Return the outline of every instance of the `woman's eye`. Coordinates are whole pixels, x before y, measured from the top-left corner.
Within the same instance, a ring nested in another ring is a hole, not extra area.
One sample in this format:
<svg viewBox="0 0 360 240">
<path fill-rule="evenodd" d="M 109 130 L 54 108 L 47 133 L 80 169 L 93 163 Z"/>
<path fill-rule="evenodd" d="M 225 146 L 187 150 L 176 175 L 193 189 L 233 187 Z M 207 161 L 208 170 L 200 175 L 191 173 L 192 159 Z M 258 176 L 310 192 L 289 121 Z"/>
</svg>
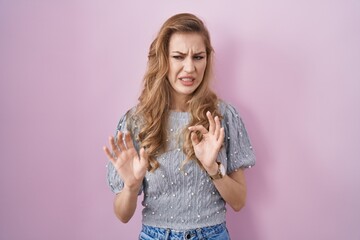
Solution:
<svg viewBox="0 0 360 240">
<path fill-rule="evenodd" d="M 179 60 L 183 59 L 183 57 L 181 56 L 173 56 L 174 59 Z"/>
<path fill-rule="evenodd" d="M 200 60 L 204 58 L 203 56 L 195 56 L 194 59 L 196 60 Z"/>
</svg>

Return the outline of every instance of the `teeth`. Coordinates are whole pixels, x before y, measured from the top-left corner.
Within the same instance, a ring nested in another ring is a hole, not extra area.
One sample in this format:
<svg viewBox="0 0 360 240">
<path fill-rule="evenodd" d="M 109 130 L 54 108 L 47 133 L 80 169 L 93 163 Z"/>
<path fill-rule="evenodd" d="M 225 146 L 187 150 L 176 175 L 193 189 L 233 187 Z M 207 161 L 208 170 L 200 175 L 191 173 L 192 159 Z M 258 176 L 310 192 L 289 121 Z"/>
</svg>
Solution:
<svg viewBox="0 0 360 240">
<path fill-rule="evenodd" d="M 193 79 L 191 78 L 179 78 L 183 81 L 193 81 Z"/>
</svg>

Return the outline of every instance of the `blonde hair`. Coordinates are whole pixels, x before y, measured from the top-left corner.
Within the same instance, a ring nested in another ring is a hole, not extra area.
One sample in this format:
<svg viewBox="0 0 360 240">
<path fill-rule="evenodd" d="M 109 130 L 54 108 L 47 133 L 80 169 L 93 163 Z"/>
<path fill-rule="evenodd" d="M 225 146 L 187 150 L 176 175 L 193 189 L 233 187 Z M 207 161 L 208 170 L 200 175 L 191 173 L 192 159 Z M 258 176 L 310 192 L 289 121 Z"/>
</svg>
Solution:
<svg viewBox="0 0 360 240">
<path fill-rule="evenodd" d="M 140 142 L 140 146 L 145 148 L 149 156 L 149 170 L 154 171 L 160 166 L 155 158 L 166 151 L 167 124 L 169 113 L 172 87 L 166 78 L 169 70 L 169 43 L 171 35 L 176 32 L 185 33 L 196 33 L 202 36 L 206 48 L 207 62 L 203 80 L 196 90 L 192 93 L 187 102 L 187 106 L 191 116 L 189 126 L 202 124 L 207 129 L 209 125 L 205 112 L 209 111 L 214 115 L 221 117 L 217 107 L 218 99 L 216 95 L 209 87 L 210 78 L 212 74 L 212 67 L 213 49 L 211 45 L 209 32 L 204 24 L 199 18 L 192 14 L 186 13 L 171 16 L 162 26 L 157 36 L 151 44 L 149 49 L 147 70 L 145 74 L 143 82 L 144 86 L 134 115 L 140 117 L 141 121 L 141 125 L 137 138 Z M 201 165 L 195 155 L 190 136 L 190 132 L 186 127 L 183 131 L 183 140 L 184 138 L 183 150 L 186 156 L 184 164 L 192 159 L 197 161 Z M 199 138 L 202 138 L 201 134 L 197 133 Z"/>
</svg>

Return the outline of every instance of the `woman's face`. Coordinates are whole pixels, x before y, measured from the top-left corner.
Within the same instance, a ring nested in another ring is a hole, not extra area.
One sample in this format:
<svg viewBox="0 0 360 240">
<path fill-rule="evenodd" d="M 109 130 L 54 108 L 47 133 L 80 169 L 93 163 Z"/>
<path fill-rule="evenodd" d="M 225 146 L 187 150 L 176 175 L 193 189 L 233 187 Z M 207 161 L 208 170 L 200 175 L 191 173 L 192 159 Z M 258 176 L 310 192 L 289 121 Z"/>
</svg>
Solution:
<svg viewBox="0 0 360 240">
<path fill-rule="evenodd" d="M 184 99 L 189 95 L 193 93 L 202 82 L 207 63 L 207 58 L 206 49 L 202 35 L 195 33 L 173 33 L 169 42 L 169 70 L 167 77 L 173 89 L 172 98 L 176 101 Z"/>
</svg>

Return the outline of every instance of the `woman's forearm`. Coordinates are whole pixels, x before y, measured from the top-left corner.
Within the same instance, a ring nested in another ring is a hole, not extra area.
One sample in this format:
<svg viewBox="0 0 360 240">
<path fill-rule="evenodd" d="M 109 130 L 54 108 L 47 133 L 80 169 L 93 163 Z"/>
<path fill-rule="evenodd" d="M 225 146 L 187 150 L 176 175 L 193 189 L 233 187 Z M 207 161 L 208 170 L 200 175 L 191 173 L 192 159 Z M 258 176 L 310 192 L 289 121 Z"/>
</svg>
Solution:
<svg viewBox="0 0 360 240">
<path fill-rule="evenodd" d="M 121 192 L 116 195 L 114 201 L 114 211 L 117 217 L 121 222 L 126 223 L 131 219 L 134 214 L 135 210 L 136 210 L 138 193 L 140 189 L 140 186 L 139 188 L 131 189 L 129 188 L 125 185 Z"/>
<path fill-rule="evenodd" d="M 224 200 L 236 211 L 240 211 L 243 206 L 245 205 L 246 197 L 246 186 L 245 177 L 243 171 L 244 170 L 239 169 L 239 170 L 229 175 L 225 175 L 223 178 L 214 180 L 213 182 L 215 186 Z"/>
</svg>

